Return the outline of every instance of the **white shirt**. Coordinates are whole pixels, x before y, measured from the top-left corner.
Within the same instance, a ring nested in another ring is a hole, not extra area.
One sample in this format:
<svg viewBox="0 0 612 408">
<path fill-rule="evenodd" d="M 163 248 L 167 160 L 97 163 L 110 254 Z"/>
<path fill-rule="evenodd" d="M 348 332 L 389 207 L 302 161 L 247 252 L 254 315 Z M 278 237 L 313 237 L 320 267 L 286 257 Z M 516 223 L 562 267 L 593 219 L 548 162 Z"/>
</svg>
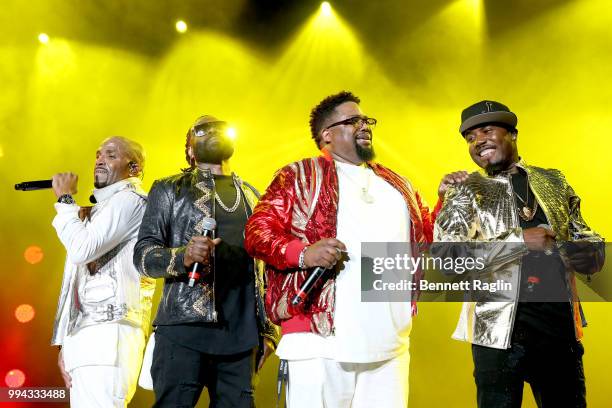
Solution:
<svg viewBox="0 0 612 408">
<path fill-rule="evenodd" d="M 410 242 L 410 218 L 406 202 L 398 191 L 367 167 L 357 166 L 336 161 L 339 186 L 339 196 L 337 220 L 337 238 L 347 246 L 348 258 L 336 279 L 336 295 L 334 315 L 335 334 L 326 338 L 312 333 L 293 333 L 283 336 L 276 354 L 281 358 L 290 360 L 314 358 L 329 358 L 337 361 L 363 363 L 387 360 L 407 351 L 411 326 L 411 302 L 361 302 L 361 242 Z M 363 200 L 364 193 L 373 199 L 372 204 Z"/>
</svg>

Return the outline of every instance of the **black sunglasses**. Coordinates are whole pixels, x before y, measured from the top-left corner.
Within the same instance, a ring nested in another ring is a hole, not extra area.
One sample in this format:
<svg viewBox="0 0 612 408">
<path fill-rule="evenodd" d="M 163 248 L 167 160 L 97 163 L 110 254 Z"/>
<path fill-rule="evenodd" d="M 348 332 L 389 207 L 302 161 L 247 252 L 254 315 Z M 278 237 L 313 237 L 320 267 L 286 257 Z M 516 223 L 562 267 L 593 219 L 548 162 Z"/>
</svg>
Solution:
<svg viewBox="0 0 612 408">
<path fill-rule="evenodd" d="M 339 125 L 352 125 L 357 129 L 363 126 L 364 122 L 368 127 L 373 128 L 377 124 L 377 120 L 375 118 L 371 118 L 366 116 L 355 116 L 336 122 L 330 125 L 322 130 L 326 130 Z"/>
<path fill-rule="evenodd" d="M 213 122 L 207 122 L 193 126 L 192 129 L 192 134 L 196 137 L 202 137 L 215 132 L 220 132 L 226 129 L 228 126 L 227 122 L 221 121 L 215 121 Z"/>
</svg>

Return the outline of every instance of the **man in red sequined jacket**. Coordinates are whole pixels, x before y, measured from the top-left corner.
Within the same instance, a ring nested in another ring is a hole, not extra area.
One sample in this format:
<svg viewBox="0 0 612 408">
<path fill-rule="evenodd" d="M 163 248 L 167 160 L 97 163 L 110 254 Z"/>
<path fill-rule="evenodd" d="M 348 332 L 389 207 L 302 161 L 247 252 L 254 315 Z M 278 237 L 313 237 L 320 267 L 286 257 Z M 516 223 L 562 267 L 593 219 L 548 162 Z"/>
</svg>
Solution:
<svg viewBox="0 0 612 408">
<path fill-rule="evenodd" d="M 412 301 L 366 303 L 361 301 L 361 242 L 403 242 L 414 244 L 430 242 L 432 238 L 432 222 L 430 212 L 407 180 L 380 164 L 373 162 L 372 129 L 377 121 L 362 114 L 359 98 L 347 91 L 326 98 L 312 110 L 310 121 L 312 136 L 323 155 L 291 163 L 279 171 L 259 202 L 246 226 L 245 246 L 249 254 L 267 263 L 266 311 L 271 320 L 282 327 L 283 337 L 277 351 L 280 358 L 288 361 L 288 407 L 350 406 L 358 403 L 364 406 L 406 407 L 408 399 L 409 336 L 415 305 Z M 305 301 L 294 307 L 291 301 L 314 267 L 326 268 L 327 272 Z"/>
</svg>

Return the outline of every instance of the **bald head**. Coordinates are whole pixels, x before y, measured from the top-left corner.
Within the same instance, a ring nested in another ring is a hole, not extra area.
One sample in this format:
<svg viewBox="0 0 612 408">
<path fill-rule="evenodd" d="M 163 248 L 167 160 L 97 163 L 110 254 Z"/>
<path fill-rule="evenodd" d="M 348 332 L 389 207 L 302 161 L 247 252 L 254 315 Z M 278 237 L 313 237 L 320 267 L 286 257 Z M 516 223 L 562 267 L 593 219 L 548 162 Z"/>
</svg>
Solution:
<svg viewBox="0 0 612 408">
<path fill-rule="evenodd" d="M 200 116 L 194 123 L 192 127 L 195 127 L 202 124 L 207 123 L 214 122 L 218 122 L 221 120 L 211 115 L 202 115 L 204 116 Z"/>
<path fill-rule="evenodd" d="M 123 152 L 130 162 L 135 163 L 138 167 L 138 174 L 133 175 L 138 175 L 144 170 L 145 158 L 145 153 L 143 148 L 141 144 L 130 139 L 126 138 L 122 136 L 113 136 L 104 140 L 102 144 L 104 144 L 111 141 L 118 146 L 119 149 Z"/>
<path fill-rule="evenodd" d="M 94 171 L 94 186 L 97 188 L 102 188 L 127 178 L 141 175 L 144 163 L 144 154 L 141 144 L 120 136 L 114 136 L 104 140 L 96 153 L 96 161 Z"/>
</svg>

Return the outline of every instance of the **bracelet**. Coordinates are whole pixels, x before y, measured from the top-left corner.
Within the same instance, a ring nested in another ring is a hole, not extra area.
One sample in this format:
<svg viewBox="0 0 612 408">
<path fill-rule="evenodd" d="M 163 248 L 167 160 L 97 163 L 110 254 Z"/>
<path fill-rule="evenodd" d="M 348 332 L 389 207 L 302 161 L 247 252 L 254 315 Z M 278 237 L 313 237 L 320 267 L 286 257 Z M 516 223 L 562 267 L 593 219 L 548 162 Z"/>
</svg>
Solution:
<svg viewBox="0 0 612 408">
<path fill-rule="evenodd" d="M 306 250 L 308 249 L 308 246 L 305 246 L 301 252 L 300 252 L 298 260 L 298 267 L 301 269 L 305 269 L 306 267 L 304 260 Z"/>
</svg>

